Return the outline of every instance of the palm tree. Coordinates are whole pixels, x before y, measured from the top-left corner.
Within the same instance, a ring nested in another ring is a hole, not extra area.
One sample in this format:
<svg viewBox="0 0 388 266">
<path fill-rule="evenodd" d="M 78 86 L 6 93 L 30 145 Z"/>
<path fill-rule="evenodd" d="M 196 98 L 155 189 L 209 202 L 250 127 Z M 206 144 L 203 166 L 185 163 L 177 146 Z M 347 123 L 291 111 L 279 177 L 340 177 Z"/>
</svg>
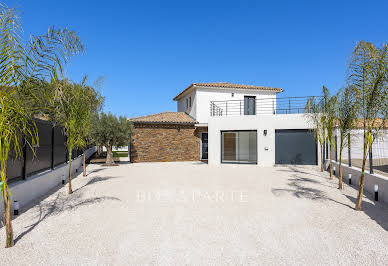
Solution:
<svg viewBox="0 0 388 266">
<path fill-rule="evenodd" d="M 333 153 L 336 149 L 336 145 L 337 145 L 334 137 L 334 133 L 336 116 L 337 97 L 336 95 L 330 96 L 328 91 L 326 87 L 323 87 L 325 101 L 325 105 L 324 109 L 325 109 L 326 118 L 324 122 L 325 124 L 325 130 L 327 134 L 326 140 L 329 146 L 330 153 L 329 154 L 330 175 L 330 179 L 333 179 L 333 166 L 332 162 L 333 158 Z"/>
<path fill-rule="evenodd" d="M 357 116 L 362 120 L 363 134 L 363 150 L 362 171 L 359 183 L 359 190 L 355 208 L 357 210 L 361 210 L 362 200 L 364 187 L 365 171 L 365 167 L 367 156 L 375 139 L 380 135 L 381 131 L 384 127 L 388 118 L 388 46 L 386 43 L 381 47 L 377 47 L 371 43 L 367 42 L 361 41 L 355 47 L 351 57 L 348 69 L 348 83 L 355 90 L 356 98 Z"/>
<path fill-rule="evenodd" d="M 347 142 L 351 139 L 350 138 L 351 131 L 355 125 L 356 116 L 355 99 L 355 90 L 351 87 L 347 87 L 338 93 L 338 103 L 336 111 L 336 120 L 337 124 L 336 126 L 339 130 L 339 165 L 339 181 L 338 188 L 341 189 L 343 188 L 343 182 L 342 159 L 342 155 L 343 149 L 347 146 L 351 144 Z"/>
<path fill-rule="evenodd" d="M 306 114 L 309 120 L 312 124 L 315 137 L 318 141 L 321 149 L 321 171 L 324 171 L 324 164 L 325 160 L 323 155 L 324 147 L 325 143 L 327 142 L 330 148 L 330 162 L 329 160 L 330 177 L 333 178 L 333 174 L 332 159 L 333 156 L 332 151 L 335 145 L 334 136 L 333 132 L 335 125 L 335 114 L 337 102 L 337 96 L 330 96 L 329 90 L 324 86 L 322 88 L 322 95 L 319 100 L 319 102 L 317 102 L 315 97 L 311 97 L 308 101 L 306 105 Z"/>
<path fill-rule="evenodd" d="M 54 100 L 52 108 L 53 112 L 52 117 L 53 122 L 61 125 L 64 129 L 65 136 L 67 137 L 66 141 L 69 158 L 69 163 L 68 182 L 69 186 L 68 193 L 72 195 L 71 175 L 72 153 L 75 148 L 80 148 L 84 149 L 86 145 L 89 132 L 92 113 L 97 111 L 102 101 L 102 99 L 94 89 L 85 85 L 86 78 L 79 84 L 77 84 L 68 80 L 54 81 L 51 84 L 52 93 Z"/>
<path fill-rule="evenodd" d="M 305 113 L 309 121 L 311 122 L 312 126 L 312 130 L 314 133 L 315 138 L 318 142 L 320 147 L 321 161 L 321 172 L 325 171 L 324 170 L 324 163 L 325 161 L 323 151 L 324 153 L 324 146 L 326 138 L 326 134 L 325 125 L 324 120 L 325 122 L 325 115 L 323 111 L 323 102 L 321 98 L 317 103 L 317 97 L 312 97 L 308 99 L 305 109 L 306 109 L 306 113 Z"/>
<path fill-rule="evenodd" d="M 33 118 L 33 114 L 36 113 L 36 105 L 32 104 L 35 98 L 32 91 L 28 91 L 26 84 L 30 84 L 34 80 L 41 79 L 47 77 L 56 77 L 62 70 L 62 65 L 73 55 L 83 50 L 83 45 L 75 33 L 66 29 L 64 30 L 50 28 L 46 35 L 38 36 L 31 36 L 29 40 L 24 44 L 20 37 L 22 30 L 16 10 L 2 5 L 0 8 L 0 153 L 1 181 L 0 183 L 4 205 L 4 216 L 6 231 L 6 247 L 10 247 L 14 245 L 11 215 L 11 208 L 12 196 L 7 183 L 6 168 L 10 150 L 14 150 L 16 156 L 22 159 L 22 151 L 24 145 L 29 145 L 33 151 L 38 139 L 37 131 Z"/>
<path fill-rule="evenodd" d="M 23 100 L 17 94 L 17 89 L 14 87 L 2 87 L 0 91 L 0 102 L 1 106 L 0 111 L 0 155 L 1 177 L 1 188 L 4 205 L 4 217 L 6 229 L 6 247 L 10 247 L 14 245 L 11 218 L 11 211 L 12 195 L 7 183 L 6 170 L 7 163 L 10 150 L 13 149 L 20 159 L 23 153 L 22 150 L 24 145 L 29 145 L 33 151 L 35 146 L 38 141 L 38 137 L 36 127 L 34 123 L 31 123 L 32 117 L 30 116 L 31 110 L 23 104 Z M 2 70 L 0 75 L 5 72 Z"/>
</svg>

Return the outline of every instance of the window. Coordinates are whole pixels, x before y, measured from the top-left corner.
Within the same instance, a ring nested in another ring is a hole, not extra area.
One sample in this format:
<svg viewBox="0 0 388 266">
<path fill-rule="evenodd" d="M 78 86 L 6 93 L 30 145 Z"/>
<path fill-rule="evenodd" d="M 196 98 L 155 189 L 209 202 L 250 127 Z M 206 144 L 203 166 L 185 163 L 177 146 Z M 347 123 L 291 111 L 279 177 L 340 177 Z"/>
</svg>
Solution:
<svg viewBox="0 0 388 266">
<path fill-rule="evenodd" d="M 188 98 L 186 98 L 186 109 L 188 109 Z"/>
<path fill-rule="evenodd" d="M 201 136 L 201 159 L 206 160 L 208 159 L 208 133 L 202 133 Z"/>
<path fill-rule="evenodd" d="M 257 131 L 221 131 L 221 163 L 238 163 L 257 164 Z"/>
<path fill-rule="evenodd" d="M 256 113 L 256 97 L 254 96 L 244 96 L 244 115 L 255 115 Z"/>
<path fill-rule="evenodd" d="M 191 95 L 189 98 L 189 106 L 191 109 L 192 104 L 191 99 Z"/>
</svg>

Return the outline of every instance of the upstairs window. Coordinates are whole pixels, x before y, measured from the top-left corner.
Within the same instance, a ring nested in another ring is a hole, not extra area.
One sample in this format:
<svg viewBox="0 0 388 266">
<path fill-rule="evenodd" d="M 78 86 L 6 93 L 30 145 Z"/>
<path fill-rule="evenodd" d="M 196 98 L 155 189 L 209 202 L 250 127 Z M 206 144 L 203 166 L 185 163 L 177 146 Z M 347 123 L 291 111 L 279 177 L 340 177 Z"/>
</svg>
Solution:
<svg viewBox="0 0 388 266">
<path fill-rule="evenodd" d="M 188 109 L 192 107 L 192 103 L 191 96 L 187 98 L 186 99 L 186 109 Z"/>
<path fill-rule="evenodd" d="M 256 113 L 256 97 L 254 96 L 244 96 L 244 115 L 255 115 Z"/>
</svg>

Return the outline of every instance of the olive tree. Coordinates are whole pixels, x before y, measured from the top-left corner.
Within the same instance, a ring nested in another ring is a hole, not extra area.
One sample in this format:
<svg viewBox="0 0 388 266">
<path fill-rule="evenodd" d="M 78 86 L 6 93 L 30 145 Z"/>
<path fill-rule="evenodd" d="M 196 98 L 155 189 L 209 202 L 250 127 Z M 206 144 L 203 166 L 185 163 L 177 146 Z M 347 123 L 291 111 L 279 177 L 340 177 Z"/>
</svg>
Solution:
<svg viewBox="0 0 388 266">
<path fill-rule="evenodd" d="M 113 152 L 113 146 L 124 146 L 128 145 L 133 126 L 131 122 L 126 118 L 121 116 L 118 118 L 110 113 L 100 113 L 94 120 L 91 127 L 91 136 L 93 140 L 96 144 L 100 144 L 106 147 L 107 152 L 106 161 L 106 165 L 114 165 Z"/>
<path fill-rule="evenodd" d="M 34 80 L 57 76 L 62 73 L 62 68 L 71 56 L 83 51 L 83 46 L 77 35 L 73 31 L 50 28 L 46 35 L 36 36 L 32 35 L 26 42 L 21 39 L 22 28 L 18 16 L 17 10 L 1 5 L 0 10 L 0 155 L 1 177 L 0 187 L 4 206 L 4 212 L 3 216 L 6 230 L 6 247 L 14 246 L 11 212 L 12 195 L 7 183 L 6 169 L 9 153 L 12 149 L 17 157 L 23 160 L 23 145 L 29 145 L 33 151 L 39 140 L 33 116 L 36 112 L 36 105 L 31 103 L 37 98 L 33 96 L 33 91 L 28 91 L 28 84 Z"/>
<path fill-rule="evenodd" d="M 388 118 L 388 44 L 377 47 L 371 43 L 362 41 L 355 46 L 348 67 L 348 83 L 355 90 L 356 98 L 357 117 L 362 120 L 363 136 L 363 149 L 362 170 L 359 182 L 359 189 L 355 209 L 361 211 L 362 200 L 364 188 L 365 174 L 365 167 L 368 153 L 370 152 L 373 142 L 380 134 L 385 125 Z"/>
</svg>

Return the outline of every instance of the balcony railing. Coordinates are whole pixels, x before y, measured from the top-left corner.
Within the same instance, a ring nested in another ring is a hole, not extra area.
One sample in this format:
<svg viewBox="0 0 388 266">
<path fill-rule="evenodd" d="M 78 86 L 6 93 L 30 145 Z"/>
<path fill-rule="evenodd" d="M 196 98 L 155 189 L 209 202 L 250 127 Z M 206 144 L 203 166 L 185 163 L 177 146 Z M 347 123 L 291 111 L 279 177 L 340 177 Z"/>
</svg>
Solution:
<svg viewBox="0 0 388 266">
<path fill-rule="evenodd" d="M 248 98 L 240 100 L 214 101 L 210 101 L 210 116 L 233 116 L 250 115 L 273 114 L 294 114 L 310 112 L 311 110 L 306 106 L 309 99 L 314 98 L 315 102 L 319 102 L 322 98 L 319 96 L 308 96 L 304 97 L 294 97 L 272 98 L 256 99 Z"/>
</svg>

